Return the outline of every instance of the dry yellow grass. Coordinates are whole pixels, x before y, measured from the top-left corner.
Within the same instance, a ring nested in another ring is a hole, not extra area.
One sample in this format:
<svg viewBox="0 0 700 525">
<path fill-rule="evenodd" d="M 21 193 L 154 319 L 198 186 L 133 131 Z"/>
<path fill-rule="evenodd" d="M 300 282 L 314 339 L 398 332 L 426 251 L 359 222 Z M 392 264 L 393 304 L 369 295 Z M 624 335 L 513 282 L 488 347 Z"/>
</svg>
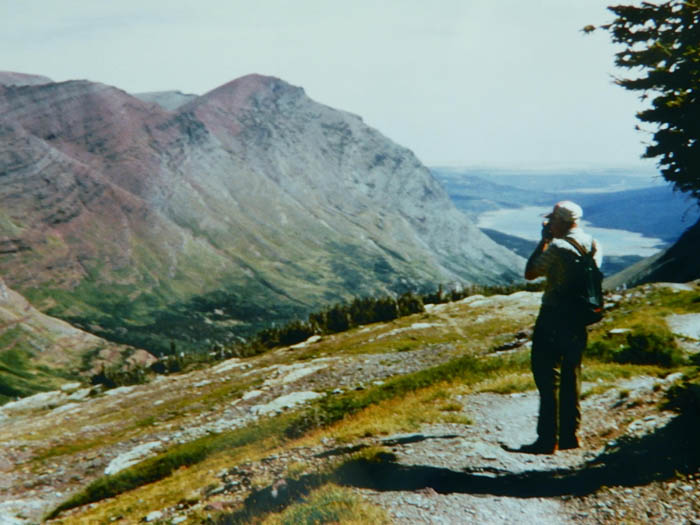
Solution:
<svg viewBox="0 0 700 525">
<path fill-rule="evenodd" d="M 376 505 L 370 503 L 349 489 L 332 484 L 327 484 L 313 491 L 300 502 L 292 505 L 280 513 L 270 515 L 260 523 L 264 525 L 334 524 L 345 525 L 390 525 L 392 522 L 383 509 Z"/>
<path fill-rule="evenodd" d="M 300 446 L 318 443 L 323 438 L 332 438 L 341 443 L 349 443 L 363 437 L 382 436 L 419 430 L 422 425 L 440 422 L 469 423 L 469 419 L 461 413 L 462 405 L 453 400 L 454 396 L 466 391 L 461 383 L 454 383 L 442 383 L 409 393 L 400 398 L 395 398 L 366 408 L 328 427 L 313 431 L 296 442 Z"/>
<path fill-rule="evenodd" d="M 502 394 L 507 394 L 535 389 L 534 381 L 531 372 L 514 372 L 490 378 L 474 386 L 474 392 L 490 392 Z"/>
</svg>

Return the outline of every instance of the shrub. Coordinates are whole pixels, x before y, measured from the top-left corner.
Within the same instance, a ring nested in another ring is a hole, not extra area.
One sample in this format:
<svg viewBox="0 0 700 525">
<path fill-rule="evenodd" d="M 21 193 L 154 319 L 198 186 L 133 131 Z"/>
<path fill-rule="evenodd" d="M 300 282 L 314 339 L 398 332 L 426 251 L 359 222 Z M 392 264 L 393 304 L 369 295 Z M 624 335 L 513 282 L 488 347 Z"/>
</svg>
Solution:
<svg viewBox="0 0 700 525">
<path fill-rule="evenodd" d="M 310 323 L 305 323 L 299 320 L 295 320 L 281 327 L 273 327 L 263 330 L 257 334 L 254 340 L 266 349 L 282 346 L 291 345 L 304 341 L 314 334 L 314 326 Z"/>
<path fill-rule="evenodd" d="M 140 384 L 147 383 L 149 374 L 145 367 L 139 366 L 134 366 L 127 368 L 123 368 L 118 365 L 110 367 L 104 367 L 96 374 L 91 377 L 91 383 L 94 385 L 100 384 L 109 389 L 121 386 Z"/>
<path fill-rule="evenodd" d="M 384 322 L 396 319 L 399 316 L 398 307 L 396 300 L 390 297 L 385 297 L 377 301 L 375 309 L 376 313 L 376 321 Z"/>
<path fill-rule="evenodd" d="M 165 374 L 182 371 L 192 366 L 235 356 L 242 358 L 254 356 L 276 347 L 292 345 L 303 341 L 315 334 L 330 334 L 342 332 L 354 327 L 377 322 L 387 322 L 400 317 L 425 312 L 424 303 L 456 301 L 478 292 L 487 295 L 512 293 L 521 290 L 534 290 L 538 288 L 530 283 L 526 285 L 492 286 L 482 286 L 472 285 L 447 292 L 443 291 L 442 284 L 434 294 L 420 295 L 408 292 L 396 298 L 389 296 L 356 298 L 350 304 L 339 303 L 309 314 L 307 321 L 294 320 L 280 327 L 274 326 L 262 330 L 249 340 L 216 347 L 209 354 L 177 353 L 174 341 L 170 343 L 171 359 L 154 365 L 152 371 Z"/>
<path fill-rule="evenodd" d="M 658 326 L 636 326 L 626 336 L 624 340 L 617 338 L 598 340 L 590 344 L 586 350 L 586 356 L 605 362 L 614 362 L 624 364 L 653 365 L 661 366 L 666 368 L 680 366 L 686 362 L 682 351 L 678 346 L 672 334 L 667 328 Z"/>
<path fill-rule="evenodd" d="M 596 359 L 600 361 L 609 362 L 613 361 L 616 349 L 621 345 L 611 340 L 598 340 L 588 345 L 584 355 Z"/>
<path fill-rule="evenodd" d="M 325 316 L 325 326 L 321 328 L 329 332 L 341 332 L 347 330 L 351 327 L 350 317 L 348 311 L 340 305 L 336 305 L 327 311 Z"/>
<path fill-rule="evenodd" d="M 684 363 L 685 359 L 672 334 L 668 329 L 650 326 L 637 326 L 627 336 L 627 345 L 615 353 L 614 360 L 621 363 L 658 365 L 665 367 L 679 366 Z"/>
</svg>

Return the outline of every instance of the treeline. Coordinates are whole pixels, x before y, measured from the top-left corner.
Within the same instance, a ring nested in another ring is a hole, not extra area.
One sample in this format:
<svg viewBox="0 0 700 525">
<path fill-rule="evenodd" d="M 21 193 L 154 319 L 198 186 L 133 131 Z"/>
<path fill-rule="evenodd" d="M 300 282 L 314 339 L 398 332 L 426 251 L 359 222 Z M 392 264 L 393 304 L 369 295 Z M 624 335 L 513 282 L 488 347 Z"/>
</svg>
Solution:
<svg viewBox="0 0 700 525">
<path fill-rule="evenodd" d="M 397 318 L 424 311 L 424 304 L 421 296 L 408 292 L 396 298 L 388 296 L 377 298 L 370 297 L 354 299 L 350 304 L 337 304 L 309 315 L 308 321 L 293 321 L 281 327 L 271 327 L 260 332 L 246 345 L 256 353 L 280 346 L 292 345 L 303 341 L 314 335 L 325 335 L 342 332 L 355 327 L 376 322 L 387 322 Z"/>
<path fill-rule="evenodd" d="M 503 285 L 471 285 L 456 289 L 445 291 L 441 284 L 436 291 L 432 293 L 425 294 L 421 296 L 424 304 L 438 304 L 458 301 L 467 297 L 475 295 L 482 295 L 486 296 L 497 295 L 508 295 L 520 291 L 542 291 L 544 286 L 544 281 Z"/>
<path fill-rule="evenodd" d="M 257 354 L 273 348 L 292 345 L 302 342 L 314 335 L 326 335 L 342 332 L 360 326 L 377 322 L 386 322 L 402 317 L 425 311 L 424 305 L 454 302 L 476 294 L 486 295 L 509 294 L 521 290 L 536 291 L 541 289 L 541 283 L 528 283 L 516 285 L 488 286 L 475 285 L 447 291 L 441 286 L 434 292 L 426 294 L 405 293 L 396 298 L 392 296 L 356 298 L 352 302 L 337 304 L 310 314 L 307 321 L 294 321 L 279 327 L 274 326 L 261 331 L 247 343 L 231 347 L 234 356 L 243 357 Z"/>
<path fill-rule="evenodd" d="M 486 295 L 509 294 L 518 291 L 537 291 L 541 289 L 541 284 L 526 283 L 514 285 L 484 286 L 474 285 L 458 289 L 445 290 L 441 285 L 436 291 L 425 294 L 419 294 L 408 292 L 396 297 L 389 296 L 357 298 L 348 303 L 339 303 L 309 314 L 307 321 L 295 320 L 280 326 L 273 326 L 262 330 L 249 340 L 224 346 L 219 344 L 212 346 L 207 353 L 192 353 L 178 352 L 176 342 L 170 341 L 170 355 L 161 356 L 159 361 L 150 366 L 150 372 L 165 374 L 181 372 L 193 366 L 210 363 L 234 357 L 251 357 L 278 347 L 289 346 L 302 342 L 315 335 L 328 335 L 345 331 L 360 326 L 377 322 L 386 322 L 402 317 L 425 311 L 425 304 L 438 304 L 457 301 L 476 294 Z M 109 388 L 121 385 L 142 383 L 147 380 L 148 374 L 145 370 L 136 368 L 125 370 L 116 367 L 101 372 L 92 378 L 93 383 L 102 384 Z"/>
</svg>

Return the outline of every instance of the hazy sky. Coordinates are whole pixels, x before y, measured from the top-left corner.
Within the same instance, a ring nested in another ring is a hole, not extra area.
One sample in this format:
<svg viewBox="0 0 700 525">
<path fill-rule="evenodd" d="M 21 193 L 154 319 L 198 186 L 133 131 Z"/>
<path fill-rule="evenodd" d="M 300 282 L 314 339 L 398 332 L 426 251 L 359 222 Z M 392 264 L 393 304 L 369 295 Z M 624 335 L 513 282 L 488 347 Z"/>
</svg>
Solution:
<svg viewBox="0 0 700 525">
<path fill-rule="evenodd" d="M 637 96 L 612 84 L 614 49 L 606 33 L 583 35 L 581 27 L 611 20 L 607 1 L 595 0 L 337 0 L 114 0 L 0 0 L 0 70 L 46 75 L 56 81 L 82 78 L 113 85 L 132 93 L 175 89 L 199 95 L 249 72 L 272 75 L 304 88 L 309 96 L 319 102 L 360 115 L 365 122 L 414 152 L 427 165 L 472 165 L 539 166 L 545 165 L 654 166 L 653 162 L 640 160 L 645 136 L 635 130 L 635 113 L 641 106 Z"/>
</svg>

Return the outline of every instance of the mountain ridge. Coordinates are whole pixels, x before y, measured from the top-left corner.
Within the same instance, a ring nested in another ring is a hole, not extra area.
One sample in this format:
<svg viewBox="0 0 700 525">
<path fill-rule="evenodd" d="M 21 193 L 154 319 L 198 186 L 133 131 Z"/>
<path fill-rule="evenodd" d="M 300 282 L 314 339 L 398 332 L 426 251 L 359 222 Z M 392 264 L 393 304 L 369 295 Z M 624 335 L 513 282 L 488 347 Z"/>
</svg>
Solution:
<svg viewBox="0 0 700 525">
<path fill-rule="evenodd" d="M 6 71 L 0 71 L 0 85 L 11 85 L 15 86 L 44 84 L 53 82 L 53 80 L 45 76 Z"/>
<path fill-rule="evenodd" d="M 451 282 L 494 284 L 519 280 L 524 260 L 492 242 L 454 208 L 442 187 L 412 153 L 365 125 L 359 117 L 311 101 L 300 88 L 273 77 L 249 75 L 220 86 L 171 111 L 110 86 L 81 80 L 22 87 L 0 86 L 0 174 L 6 182 L 0 190 L 0 242 L 25 248 L 0 255 L 0 269 L 11 284 L 43 310 L 85 327 L 92 326 L 107 338 L 160 351 L 169 350 L 171 339 L 200 348 L 255 332 L 266 323 L 302 316 L 321 305 L 359 295 L 406 291 Z"/>
</svg>

